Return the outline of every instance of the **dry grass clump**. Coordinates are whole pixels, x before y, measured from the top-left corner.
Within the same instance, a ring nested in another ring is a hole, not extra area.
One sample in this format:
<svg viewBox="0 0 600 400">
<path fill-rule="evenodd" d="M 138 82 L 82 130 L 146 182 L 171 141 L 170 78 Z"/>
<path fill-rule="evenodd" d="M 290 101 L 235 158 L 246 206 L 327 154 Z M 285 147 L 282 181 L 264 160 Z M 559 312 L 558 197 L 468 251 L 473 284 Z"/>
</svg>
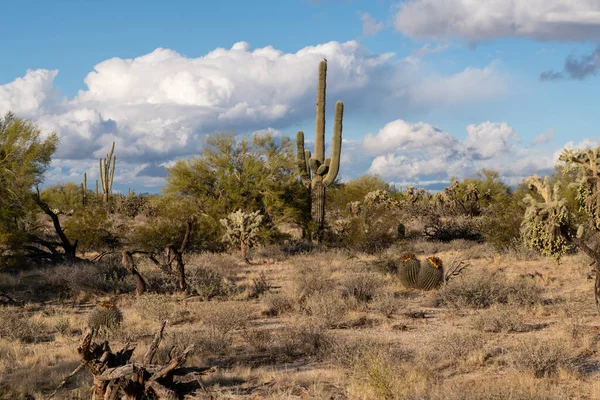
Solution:
<svg viewBox="0 0 600 400">
<path fill-rule="evenodd" d="M 273 316 L 281 315 L 285 313 L 293 310 L 295 305 L 294 301 L 290 296 L 285 293 L 279 292 L 277 293 L 273 292 L 269 292 L 261 297 L 261 301 L 265 309 L 265 314 Z"/>
<path fill-rule="evenodd" d="M 483 358 L 483 349 L 487 342 L 486 338 L 482 333 L 462 330 L 445 330 L 438 333 L 429 341 L 422 346 L 420 350 L 422 359 L 427 365 L 445 367 L 472 357 L 476 353 L 481 352 Z"/>
<path fill-rule="evenodd" d="M 299 324 L 298 326 L 286 327 L 277 332 L 274 336 L 273 351 L 280 353 L 289 357 L 310 356 L 322 353 L 327 353 L 331 347 L 332 339 L 325 331 L 322 327 L 311 324 Z"/>
<path fill-rule="evenodd" d="M 352 381 L 347 390 L 352 398 L 395 399 L 420 399 L 425 398 L 430 386 L 430 374 L 425 370 L 410 363 L 410 354 L 389 344 L 378 342 L 366 337 L 360 337 L 335 343 L 330 351 L 330 357 L 337 364 L 347 369 L 350 373 Z"/>
<path fill-rule="evenodd" d="M 522 306 L 530 306 L 541 302 L 542 289 L 531 281 L 521 278 L 509 279 L 497 272 L 481 271 L 467 271 L 441 288 L 435 295 L 435 302 L 437 306 L 445 306 L 477 308 L 487 308 L 495 304 L 508 304 Z"/>
<path fill-rule="evenodd" d="M 434 388 L 433 392 L 429 398 L 431 400 L 564 400 L 578 398 L 565 387 L 562 388 L 555 384 L 546 381 L 524 377 L 521 375 L 511 375 L 493 379 L 488 378 L 484 379 L 472 379 L 465 382 L 442 383 Z"/>
<path fill-rule="evenodd" d="M 485 332 L 499 333 L 520 332 L 528 331 L 528 326 L 523 322 L 523 318 L 519 313 L 517 309 L 513 307 L 499 305 L 494 305 L 489 309 L 479 313 L 471 318 L 471 324 L 472 328 Z"/>
<path fill-rule="evenodd" d="M 573 368 L 573 357 L 574 353 L 573 349 L 568 342 L 560 338 L 536 338 L 530 337 L 519 341 L 515 347 L 510 350 L 509 355 L 510 364 L 519 371 L 528 372 L 537 378 L 557 376 L 560 370 L 569 370 Z"/>
<path fill-rule="evenodd" d="M 371 301 L 384 285 L 384 281 L 378 276 L 372 273 L 365 272 L 361 273 L 355 273 L 344 279 L 342 283 L 342 289 L 344 296 L 353 297 L 360 302 L 367 302 Z"/>
<path fill-rule="evenodd" d="M 160 322 L 167 320 L 172 324 L 180 323 L 188 319 L 186 310 L 174 303 L 172 297 L 166 295 L 154 294 L 149 293 L 137 297 L 134 302 L 133 307 L 137 312 L 141 316 L 145 319 L 148 318 L 156 322 Z"/>
<path fill-rule="evenodd" d="M 348 301 L 341 297 L 334 291 L 326 293 L 314 293 L 306 299 L 303 305 L 303 310 L 309 317 L 311 323 L 324 328 L 335 328 L 340 326 L 347 318 L 350 307 Z"/>
<path fill-rule="evenodd" d="M 18 340 L 26 342 L 30 342 L 47 333 L 47 326 L 41 321 L 31 317 L 15 309 L 9 308 L 0 308 L 0 339 Z"/>
<path fill-rule="evenodd" d="M 215 302 L 209 302 L 202 305 L 195 310 L 196 317 L 201 320 L 206 328 L 213 329 L 223 335 L 227 334 L 235 330 L 241 330 L 247 327 L 248 323 L 253 319 L 255 311 L 251 305 L 238 302 L 225 302 L 221 303 Z"/>
<path fill-rule="evenodd" d="M 264 352 L 271 348 L 274 341 L 274 337 L 271 331 L 263 329 L 250 328 L 252 329 L 247 329 L 241 332 L 241 336 L 255 351 L 260 352 Z"/>
<path fill-rule="evenodd" d="M 294 296 L 297 301 L 302 301 L 302 299 L 312 295 L 314 293 L 331 292 L 335 287 L 335 282 L 331 277 L 331 271 L 320 265 L 311 265 L 301 264 L 295 270 L 292 277 L 292 285 Z"/>
<path fill-rule="evenodd" d="M 378 312 L 387 318 L 391 318 L 398 312 L 401 307 L 401 303 L 394 293 L 388 292 L 381 292 L 376 294 L 371 303 L 370 302 L 370 307 Z"/>
<path fill-rule="evenodd" d="M 236 292 L 236 288 L 234 284 L 224 277 L 218 270 L 211 266 L 204 266 L 200 266 L 188 268 L 187 275 L 187 280 L 189 288 L 197 295 L 206 300 L 210 300 L 214 298 L 227 298 Z"/>
</svg>

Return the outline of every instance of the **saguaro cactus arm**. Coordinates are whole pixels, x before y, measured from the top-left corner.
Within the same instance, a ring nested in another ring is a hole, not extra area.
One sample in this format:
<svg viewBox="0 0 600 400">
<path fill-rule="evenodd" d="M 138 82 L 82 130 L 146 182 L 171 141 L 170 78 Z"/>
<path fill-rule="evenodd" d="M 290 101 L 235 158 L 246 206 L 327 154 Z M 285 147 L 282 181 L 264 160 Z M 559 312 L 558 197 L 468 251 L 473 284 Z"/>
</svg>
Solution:
<svg viewBox="0 0 600 400">
<path fill-rule="evenodd" d="M 304 150 L 304 135 L 303 131 L 297 131 L 297 169 L 302 182 L 305 187 L 310 187 L 311 175 L 309 164 L 309 162 L 311 155 L 309 150 Z"/>
<path fill-rule="evenodd" d="M 335 179 L 339 171 L 342 140 L 342 124 L 344 107 L 342 102 L 338 101 L 336 104 L 335 114 L 334 131 L 332 146 L 332 153 L 330 163 L 325 162 L 328 166 L 328 170 L 326 172 L 327 176 L 324 176 L 323 183 L 325 186 L 329 186 Z"/>
</svg>

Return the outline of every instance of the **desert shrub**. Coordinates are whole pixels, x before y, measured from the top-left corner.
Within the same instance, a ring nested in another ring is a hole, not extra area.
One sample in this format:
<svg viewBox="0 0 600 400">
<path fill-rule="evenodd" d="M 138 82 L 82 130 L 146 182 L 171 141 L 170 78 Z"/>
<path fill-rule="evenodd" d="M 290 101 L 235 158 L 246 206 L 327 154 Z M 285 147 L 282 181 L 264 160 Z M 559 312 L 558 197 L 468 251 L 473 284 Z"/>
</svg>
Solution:
<svg viewBox="0 0 600 400">
<path fill-rule="evenodd" d="M 44 291 L 51 291 L 53 297 L 68 298 L 83 293 L 94 293 L 98 294 L 105 293 L 113 293 L 119 291 L 124 292 L 128 290 L 131 286 L 128 281 L 130 278 L 130 273 L 118 264 L 109 260 L 93 264 L 82 264 L 64 263 L 46 270 L 44 274 L 40 276 L 40 279 L 35 281 L 33 289 L 39 286 L 39 290 L 36 290 L 36 295 L 44 297 Z"/>
<path fill-rule="evenodd" d="M 533 282 L 522 278 L 509 279 L 503 276 L 499 273 L 484 271 L 476 273 L 472 271 L 468 271 L 452 280 L 435 293 L 435 302 L 438 305 L 443 305 L 459 307 L 482 308 L 487 308 L 494 304 L 507 304 L 525 306 L 533 305 L 541 302 L 542 289 Z"/>
<path fill-rule="evenodd" d="M 63 185 L 59 184 L 46 187 L 40 194 L 41 199 L 49 205 L 51 209 L 57 209 L 64 212 L 79 209 L 82 205 L 82 199 L 83 193 L 79 185 L 71 182 L 68 182 Z"/>
<path fill-rule="evenodd" d="M 313 293 L 311 296 L 307 297 L 303 307 L 304 312 L 310 317 L 310 319 L 315 325 L 323 327 L 332 328 L 338 327 L 346 318 L 349 310 L 349 306 L 346 300 L 340 297 L 333 292 L 327 293 Z"/>
<path fill-rule="evenodd" d="M 265 306 L 266 310 L 265 312 L 270 315 L 280 315 L 293 310 L 294 306 L 294 301 L 290 296 L 285 293 L 266 293 L 261 299 L 262 304 Z"/>
<path fill-rule="evenodd" d="M 70 331 L 71 325 L 69 317 L 65 316 L 63 316 L 57 320 L 54 326 L 57 332 L 64 335 L 68 333 Z"/>
<path fill-rule="evenodd" d="M 401 307 L 401 304 L 394 294 L 389 292 L 380 292 L 374 296 L 373 300 L 370 305 L 373 309 L 380 313 L 387 318 L 390 318 L 396 314 Z"/>
<path fill-rule="evenodd" d="M 247 329 L 242 332 L 242 336 L 247 343 L 254 349 L 259 352 L 264 352 L 270 348 L 274 342 L 274 338 L 272 332 L 268 330 L 260 329 Z"/>
<path fill-rule="evenodd" d="M 329 335 L 319 326 L 311 324 L 303 324 L 303 325 L 292 327 L 286 327 L 280 330 L 275 336 L 274 350 L 280 352 L 289 357 L 300 356 L 309 356 L 321 353 L 326 353 L 331 346 L 332 341 Z"/>
<path fill-rule="evenodd" d="M 219 297 L 227 297 L 235 292 L 235 286 L 231 283 L 224 279 L 225 278 L 211 267 L 200 266 L 188 269 L 187 280 L 188 286 L 203 299 L 208 300 Z"/>
<path fill-rule="evenodd" d="M 553 383 L 542 380 L 531 380 L 525 379 L 520 375 L 501 375 L 503 376 L 491 379 L 482 379 L 470 380 L 462 382 L 450 382 L 437 385 L 428 399 L 433 400 L 547 400 L 564 400 L 579 397 L 570 392 L 570 388 L 559 383 Z"/>
<path fill-rule="evenodd" d="M 245 328 L 253 317 L 253 311 L 250 305 L 239 306 L 241 304 L 234 302 L 220 303 L 212 302 L 197 310 L 197 316 L 207 328 L 214 329 L 224 336 L 234 330 L 240 330 Z"/>
<path fill-rule="evenodd" d="M 371 273 L 356 273 L 358 274 L 353 274 L 345 279 L 342 284 L 343 294 L 348 297 L 353 297 L 360 302 L 368 302 L 372 300 L 377 293 L 383 286 L 384 282 L 380 277 Z"/>
<path fill-rule="evenodd" d="M 441 331 L 434 337 L 428 345 L 422 348 L 423 354 L 426 360 L 435 363 L 440 363 L 453 362 L 466 359 L 473 351 L 481 350 L 486 343 L 485 337 L 480 333 L 460 330 L 462 331 Z"/>
<path fill-rule="evenodd" d="M 319 293 L 331 291 L 335 287 L 335 283 L 331 277 L 331 272 L 321 265 L 307 265 L 304 263 L 295 269 L 292 278 L 292 283 L 295 299 L 300 302 L 305 298 L 315 293 Z"/>
<path fill-rule="evenodd" d="M 491 203 L 484 213 L 482 220 L 481 230 L 484 240 L 492 245 L 496 250 L 501 251 L 510 250 L 518 247 L 522 247 L 520 228 L 525 210 L 522 201 L 514 196 L 506 197 L 500 201 Z"/>
<path fill-rule="evenodd" d="M 527 326 L 524 324 L 522 316 L 517 313 L 515 308 L 504 306 L 492 306 L 490 309 L 480 313 L 471 319 L 471 326 L 475 329 L 486 332 L 500 333 L 501 332 L 521 332 L 526 330 Z"/>
<path fill-rule="evenodd" d="M 43 322 L 34 319 L 21 312 L 19 312 L 10 308 L 0 308 L 0 330 L 0 338 L 5 338 L 11 340 L 32 341 L 46 333 L 47 328 Z"/>
<path fill-rule="evenodd" d="M 139 195 L 134 192 L 130 192 L 127 196 L 123 195 L 117 195 L 113 197 L 112 207 L 114 212 L 125 216 L 129 218 L 134 218 L 139 215 L 150 216 L 154 214 L 154 210 L 147 195 Z"/>
<path fill-rule="evenodd" d="M 65 234 L 73 241 L 78 240 L 78 250 L 86 252 L 89 251 L 97 251 L 114 248 L 119 245 L 119 240 L 114 230 L 106 208 L 101 204 L 91 204 L 86 207 L 77 209 L 73 215 L 64 223 Z"/>
<path fill-rule="evenodd" d="M 180 349 L 184 349 L 191 345 L 195 345 L 193 353 L 203 357 L 228 355 L 232 344 L 232 338 L 228 335 L 224 335 L 214 329 L 203 327 L 199 329 L 179 331 L 166 333 L 163 343 L 157 352 L 157 361 L 160 363 L 168 363 L 170 359 L 169 353 L 173 347 Z"/>
<path fill-rule="evenodd" d="M 223 249 L 221 241 L 221 230 L 218 220 L 203 212 L 202 204 L 194 199 L 187 197 L 166 195 L 168 196 L 157 196 L 150 199 L 148 207 L 152 208 L 153 212 L 144 222 L 136 226 L 129 234 L 128 241 L 143 250 L 153 251 L 166 248 L 168 244 L 181 243 L 185 234 L 188 219 L 193 219 L 194 223 L 187 249 L 191 251 L 214 251 Z"/>
<path fill-rule="evenodd" d="M 156 294 L 147 293 L 136 298 L 133 306 L 137 313 L 145 318 L 149 318 L 157 322 L 161 322 L 167 319 L 171 324 L 180 323 L 186 319 L 186 310 L 182 309 L 178 309 L 169 296 Z"/>
<path fill-rule="evenodd" d="M 478 241 L 482 239 L 481 230 L 481 226 L 482 220 L 478 217 L 473 217 L 461 215 L 453 216 L 444 216 L 437 214 L 430 214 L 424 217 L 424 234 L 428 239 L 445 242 L 452 241 L 458 239 L 462 239 Z"/>
<path fill-rule="evenodd" d="M 537 378 L 556 376 L 561 369 L 568 369 L 573 366 L 572 353 L 568 343 L 563 340 L 556 338 L 547 339 L 533 338 L 529 338 L 519 342 L 514 348 L 510 350 L 509 357 L 511 363 L 517 370 L 531 373 Z"/>
</svg>

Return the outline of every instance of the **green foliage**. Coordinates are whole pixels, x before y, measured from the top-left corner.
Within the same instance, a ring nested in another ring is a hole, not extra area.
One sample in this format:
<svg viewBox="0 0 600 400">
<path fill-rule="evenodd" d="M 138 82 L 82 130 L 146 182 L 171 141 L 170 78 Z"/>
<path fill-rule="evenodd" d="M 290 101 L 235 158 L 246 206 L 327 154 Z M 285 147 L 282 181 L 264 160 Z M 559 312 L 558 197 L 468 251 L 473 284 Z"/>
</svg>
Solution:
<svg viewBox="0 0 600 400">
<path fill-rule="evenodd" d="M 525 206 L 523 202 L 519 200 L 517 196 L 513 195 L 500 198 L 486 207 L 482 220 L 481 232 L 485 241 L 489 243 L 496 249 L 500 251 L 504 251 L 510 249 L 515 249 L 522 246 L 520 228 L 525 210 Z"/>
<path fill-rule="evenodd" d="M 397 236 L 398 223 L 400 218 L 400 210 L 398 201 L 390 196 L 389 192 L 380 189 L 366 193 L 361 201 L 356 201 L 349 203 L 343 213 L 338 211 L 338 220 L 332 224 L 336 230 L 336 236 L 332 239 L 338 241 L 340 245 L 372 254 L 388 247 L 396 240 Z"/>
<path fill-rule="evenodd" d="M 219 222 L 212 215 L 204 212 L 204 205 L 197 199 L 191 196 L 164 195 L 150 198 L 147 206 L 149 215 L 145 221 L 138 224 L 134 227 L 129 235 L 129 241 L 144 250 L 153 251 L 166 248 L 169 244 L 180 244 L 183 240 L 185 234 L 187 221 L 192 218 L 194 225 L 188 243 L 188 249 L 192 251 L 218 250 L 222 248 Z"/>
<path fill-rule="evenodd" d="M 76 184 L 68 181 L 65 185 L 59 184 L 47 187 L 41 191 L 40 195 L 41 199 L 49 205 L 51 209 L 57 209 L 63 212 L 79 208 L 82 204 L 82 195 L 81 188 Z"/>
<path fill-rule="evenodd" d="M 58 142 L 58 137 L 55 133 L 44 137 L 41 132 L 33 123 L 17 117 L 9 111 L 0 121 L 0 234 L 3 238 L 4 246 L 11 248 L 23 241 L 23 227 L 22 223 L 27 214 L 36 208 L 32 200 L 31 191 L 32 187 L 42 183 L 44 173 L 49 165 Z"/>
<path fill-rule="evenodd" d="M 108 247 L 111 248 L 118 246 L 118 241 L 113 235 L 112 221 L 109 217 L 106 207 L 100 204 L 90 204 L 86 207 L 77 209 L 73 215 L 64 222 L 64 226 L 65 232 L 72 241 L 78 240 L 78 249 L 83 252 L 94 251 L 99 251 Z"/>
<path fill-rule="evenodd" d="M 223 218 L 232 210 L 241 209 L 249 209 L 260 210 L 265 217 L 265 222 L 268 226 L 282 222 L 292 222 L 304 225 L 309 218 L 309 200 L 305 188 L 295 179 L 296 175 L 292 144 L 289 138 L 285 137 L 275 139 L 271 135 L 261 136 L 256 134 L 251 142 L 248 138 L 239 139 L 232 133 L 221 133 L 209 137 L 201 155 L 197 158 L 177 162 L 173 167 L 167 169 L 167 184 L 166 193 L 186 196 L 194 199 L 202 206 L 202 210 L 216 220 Z"/>
<path fill-rule="evenodd" d="M 131 192 L 127 195 L 118 195 L 114 196 L 114 201 L 113 210 L 117 213 L 125 216 L 129 218 L 134 218 L 140 214 L 148 216 L 152 212 L 152 208 L 150 204 L 150 198 L 146 195 L 138 195 L 134 192 Z"/>
</svg>

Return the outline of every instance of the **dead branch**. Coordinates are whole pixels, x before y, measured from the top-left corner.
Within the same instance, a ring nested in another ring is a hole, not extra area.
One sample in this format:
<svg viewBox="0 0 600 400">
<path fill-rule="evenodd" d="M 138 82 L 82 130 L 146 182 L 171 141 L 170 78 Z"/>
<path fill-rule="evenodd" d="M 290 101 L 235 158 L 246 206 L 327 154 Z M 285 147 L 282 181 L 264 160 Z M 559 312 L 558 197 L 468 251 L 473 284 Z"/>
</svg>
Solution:
<svg viewBox="0 0 600 400">
<path fill-rule="evenodd" d="M 215 368 L 204 368 L 184 367 L 188 354 L 194 349 L 193 345 L 180 352 L 175 349 L 171 349 L 171 359 L 166 365 L 153 365 L 152 361 L 161 342 L 166 324 L 165 320 L 157 332 L 148 352 L 144 355 L 144 363 L 129 363 L 134 349 L 129 348 L 129 343 L 122 349 L 114 354 L 110 348 L 108 342 L 98 343 L 93 341 L 95 331 L 91 330 L 87 332 L 77 350 L 81 358 L 81 364 L 68 376 L 64 380 L 48 398 L 52 398 L 58 391 L 64 387 L 67 381 L 84 367 L 93 375 L 92 399 L 115 400 L 119 398 L 124 399 L 149 399 L 172 400 L 179 398 L 182 394 L 177 392 L 178 384 L 182 382 L 198 382 L 198 388 L 202 388 L 200 375 L 215 372 Z"/>
<path fill-rule="evenodd" d="M 152 363 L 157 350 L 159 345 L 162 340 L 165 327 L 167 320 L 163 321 L 159 330 L 156 334 L 150 346 L 143 359 L 145 364 L 150 364 Z"/>
</svg>

